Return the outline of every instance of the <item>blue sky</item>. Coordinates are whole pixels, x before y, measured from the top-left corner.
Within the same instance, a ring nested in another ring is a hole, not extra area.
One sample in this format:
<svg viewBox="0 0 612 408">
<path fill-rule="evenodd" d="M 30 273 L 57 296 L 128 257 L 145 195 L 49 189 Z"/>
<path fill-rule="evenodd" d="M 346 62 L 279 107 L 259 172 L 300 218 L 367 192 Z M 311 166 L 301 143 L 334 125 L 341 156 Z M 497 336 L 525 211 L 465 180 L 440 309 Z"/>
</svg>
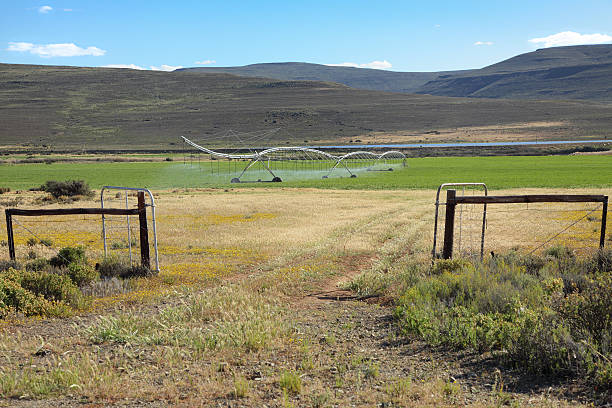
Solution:
<svg viewBox="0 0 612 408">
<path fill-rule="evenodd" d="M 397 71 L 432 71 L 479 68 L 519 54 L 547 46 L 589 43 L 612 43 L 612 0 L 502 1 L 358 1 L 233 1 L 170 1 L 0 0 L 0 63 L 94 66 L 131 66 L 146 69 L 172 69 L 176 67 L 207 66 L 231 66 L 265 62 L 299 61 L 326 64 L 339 64 L 387 69 Z"/>
</svg>

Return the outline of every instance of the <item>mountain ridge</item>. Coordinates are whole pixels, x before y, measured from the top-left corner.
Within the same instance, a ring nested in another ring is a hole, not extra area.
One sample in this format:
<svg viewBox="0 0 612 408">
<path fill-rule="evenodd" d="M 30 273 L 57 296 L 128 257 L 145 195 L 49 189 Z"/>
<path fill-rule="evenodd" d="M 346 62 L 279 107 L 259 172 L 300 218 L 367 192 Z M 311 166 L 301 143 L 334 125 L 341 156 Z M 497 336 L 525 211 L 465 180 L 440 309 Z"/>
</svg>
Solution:
<svg viewBox="0 0 612 408">
<path fill-rule="evenodd" d="M 243 76 L 292 80 L 318 80 L 341 83 L 354 88 L 361 89 L 406 93 L 428 94 L 440 96 L 527 99 L 578 99 L 612 103 L 612 87 L 608 79 L 612 77 L 612 44 L 601 44 L 546 48 L 518 55 L 482 68 L 461 71 L 409 72 L 388 71 L 364 68 L 330 66 L 298 62 L 269 63 L 253 64 L 240 67 L 198 67 L 181 69 L 187 71 L 226 73 Z"/>
</svg>

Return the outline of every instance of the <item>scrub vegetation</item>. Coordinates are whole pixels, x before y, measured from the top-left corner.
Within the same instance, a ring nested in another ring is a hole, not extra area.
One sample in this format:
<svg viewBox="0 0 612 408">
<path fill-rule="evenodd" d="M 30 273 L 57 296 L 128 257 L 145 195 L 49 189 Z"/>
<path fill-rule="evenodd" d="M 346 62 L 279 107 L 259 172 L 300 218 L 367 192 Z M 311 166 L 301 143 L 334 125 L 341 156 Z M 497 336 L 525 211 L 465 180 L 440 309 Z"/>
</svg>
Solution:
<svg viewBox="0 0 612 408">
<path fill-rule="evenodd" d="M 127 245 L 114 245 L 111 258 L 103 259 L 99 217 L 91 216 L 17 220 L 39 237 L 34 240 L 22 226 L 16 226 L 17 262 L 0 260 L 0 394 L 2 403 L 13 406 L 105 404 L 161 405 L 304 406 L 575 406 L 604 403 L 610 399 L 610 251 L 575 252 L 559 245 L 529 256 L 513 247 L 524 231 L 518 231 L 482 262 L 465 259 L 431 262 L 433 190 L 348 190 L 262 187 L 261 188 L 155 190 L 161 271 L 142 274 L 127 262 Z M 3 200 L 20 200 L 20 206 L 40 206 L 41 191 L 3 193 Z M 111 196 L 106 206 L 124 207 L 124 198 Z M 78 206 L 97 206 L 95 197 L 84 197 Z M 0 256 L 6 256 L 6 234 L 1 232 Z M 610 194 L 610 188 L 574 191 Z M 108 237 L 111 243 L 126 238 L 124 232 Z M 125 225 L 125 217 L 117 217 L 107 225 Z M 499 219 L 491 208 L 491 228 Z M 52 206 L 70 207 L 78 203 L 56 203 Z M 543 222 L 542 233 L 555 232 Z"/>
<path fill-rule="evenodd" d="M 425 274 L 416 277 L 408 276 L 407 280 L 414 283 L 399 297 L 394 315 L 405 335 L 421 338 L 433 345 L 441 345 L 456 349 L 469 349 L 480 353 L 489 352 L 505 364 L 522 369 L 533 374 L 586 378 L 600 389 L 612 389 L 612 357 L 609 346 L 612 323 L 612 251 L 604 250 L 587 259 L 577 259 L 568 248 L 551 248 L 542 256 L 522 256 L 513 252 L 488 259 L 483 263 L 440 260 Z"/>
</svg>

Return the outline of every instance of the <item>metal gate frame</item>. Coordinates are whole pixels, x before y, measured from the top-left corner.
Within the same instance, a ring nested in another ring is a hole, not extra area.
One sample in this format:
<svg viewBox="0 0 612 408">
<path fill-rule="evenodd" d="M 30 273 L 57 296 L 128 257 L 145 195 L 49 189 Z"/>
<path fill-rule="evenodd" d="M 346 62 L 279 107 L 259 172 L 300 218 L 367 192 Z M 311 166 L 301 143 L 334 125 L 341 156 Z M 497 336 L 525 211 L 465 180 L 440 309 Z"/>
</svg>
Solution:
<svg viewBox="0 0 612 408">
<path fill-rule="evenodd" d="M 135 191 L 147 193 L 151 201 L 150 208 L 151 206 L 153 233 L 155 256 L 155 271 L 158 272 L 160 271 L 159 265 L 158 248 L 156 228 L 155 202 L 153 195 L 150 190 L 146 188 L 130 187 L 108 186 L 103 186 L 100 193 L 101 208 L 104 208 L 104 192 L 107 190 L 121 190 L 126 191 L 125 202 L 127 210 L 128 208 L 128 198 L 127 191 Z M 107 245 L 106 228 L 105 215 L 102 213 L 102 224 L 104 248 L 104 256 L 107 257 Z M 131 238 L 129 215 L 127 216 L 128 246 L 129 250 L 130 264 L 132 263 Z"/>
<path fill-rule="evenodd" d="M 490 204 L 543 203 L 573 203 L 596 202 L 602 203 L 602 210 L 599 248 L 603 249 L 605 245 L 605 240 L 608 204 L 608 196 L 602 195 L 558 194 L 545 194 L 494 196 L 466 196 L 456 197 L 456 190 L 447 190 L 445 227 L 444 238 L 443 259 L 452 259 L 455 210 L 457 205 L 466 204 L 481 204 L 485 205 Z"/>
<path fill-rule="evenodd" d="M 436 259 L 437 231 L 438 226 L 439 210 L 439 205 L 446 205 L 446 203 L 440 203 L 439 198 L 441 191 L 443 188 L 459 186 L 459 187 L 474 186 L 480 186 L 484 188 L 484 195 L 488 197 L 488 189 L 485 183 L 475 183 L 470 182 L 466 183 L 443 183 L 438 187 L 436 195 L 435 208 L 434 231 L 433 241 L 432 256 L 432 261 Z M 486 214 L 487 206 L 485 203 L 483 209 L 482 229 L 481 238 L 480 259 L 483 260 L 484 250 L 484 246 L 486 223 Z"/>
</svg>

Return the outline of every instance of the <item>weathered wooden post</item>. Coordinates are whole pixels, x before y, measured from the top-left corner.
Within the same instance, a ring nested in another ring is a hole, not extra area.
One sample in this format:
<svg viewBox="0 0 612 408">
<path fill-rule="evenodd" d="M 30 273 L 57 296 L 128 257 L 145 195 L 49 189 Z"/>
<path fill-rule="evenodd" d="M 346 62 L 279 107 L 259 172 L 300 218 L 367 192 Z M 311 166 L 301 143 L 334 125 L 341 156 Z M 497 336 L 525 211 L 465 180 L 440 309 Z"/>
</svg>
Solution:
<svg viewBox="0 0 612 408">
<path fill-rule="evenodd" d="M 150 258 L 149 251 L 148 232 L 148 228 L 146 212 L 146 205 L 145 201 L 144 192 L 139 191 L 137 196 L 138 202 L 138 211 L 140 230 L 141 263 L 142 266 L 150 270 Z"/>
<path fill-rule="evenodd" d="M 442 255 L 443 259 L 451 259 L 453 250 L 454 224 L 455 216 L 456 200 L 455 202 L 456 194 L 456 190 L 447 190 L 446 205 L 444 238 L 443 251 Z"/>
<path fill-rule="evenodd" d="M 608 201 L 608 196 L 604 197 L 602 212 L 601 232 L 600 233 L 600 248 L 603 249 L 605 244 L 606 225 L 607 221 Z"/>
<path fill-rule="evenodd" d="M 7 235 L 9 254 L 10 260 L 14 261 L 16 259 L 14 241 L 13 229 L 12 220 L 12 215 L 10 211 L 10 209 L 5 209 L 5 213 L 7 228 Z"/>
</svg>

